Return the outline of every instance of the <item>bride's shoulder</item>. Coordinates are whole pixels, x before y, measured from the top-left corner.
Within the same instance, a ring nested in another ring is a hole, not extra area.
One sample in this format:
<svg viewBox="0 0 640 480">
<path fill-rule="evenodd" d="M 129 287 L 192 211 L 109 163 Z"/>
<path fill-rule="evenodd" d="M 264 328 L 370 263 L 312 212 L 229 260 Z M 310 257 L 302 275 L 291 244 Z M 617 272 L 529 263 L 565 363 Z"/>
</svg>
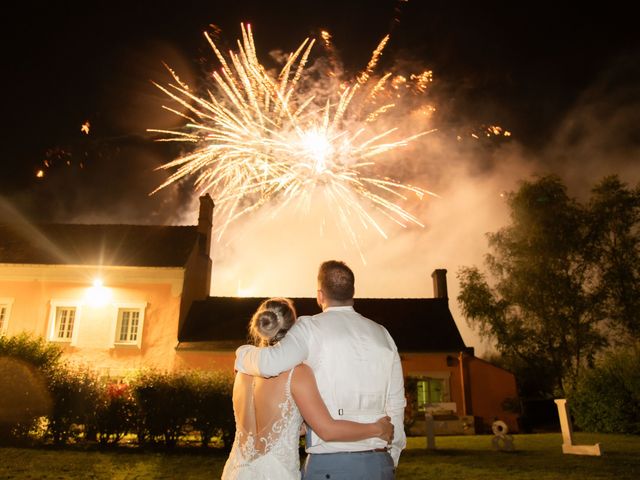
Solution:
<svg viewBox="0 0 640 480">
<path fill-rule="evenodd" d="M 313 372 L 311 368 L 307 365 L 305 364 L 300 364 L 298 365 L 292 369 L 292 378 L 299 378 L 303 379 L 312 377 L 313 376 Z"/>
<path fill-rule="evenodd" d="M 301 364 L 293 368 L 293 373 L 291 379 L 291 390 L 295 398 L 297 395 L 305 395 L 317 389 L 315 378 L 313 371 L 308 365 Z M 295 401 L 299 401 L 298 397 Z"/>
<path fill-rule="evenodd" d="M 244 373 L 238 372 L 236 373 L 235 382 L 238 383 L 251 383 L 253 380 L 253 376 Z"/>
</svg>

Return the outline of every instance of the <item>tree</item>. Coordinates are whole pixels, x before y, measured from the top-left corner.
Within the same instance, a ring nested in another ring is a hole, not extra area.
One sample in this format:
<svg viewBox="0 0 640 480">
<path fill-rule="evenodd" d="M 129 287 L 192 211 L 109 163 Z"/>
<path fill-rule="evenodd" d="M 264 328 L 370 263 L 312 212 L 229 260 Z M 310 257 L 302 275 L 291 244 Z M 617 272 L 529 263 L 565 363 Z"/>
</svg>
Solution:
<svg viewBox="0 0 640 480">
<path fill-rule="evenodd" d="M 545 176 L 530 182 L 523 182 L 519 190 L 508 195 L 511 224 L 495 233 L 488 234 L 490 252 L 486 257 L 486 263 L 493 280 L 493 286 L 489 285 L 486 276 L 475 267 L 464 267 L 457 273 L 462 287 L 458 297 L 463 313 L 470 325 L 479 327 L 482 336 L 494 339 L 498 351 L 514 364 L 534 366 L 548 375 L 547 394 L 562 394 L 579 376 L 584 365 L 593 363 L 594 356 L 607 342 L 599 328 L 603 315 L 598 301 L 599 291 L 593 284 L 593 266 L 587 254 L 592 236 L 587 228 L 588 211 L 567 195 L 566 188 L 557 176 Z"/>
<path fill-rule="evenodd" d="M 593 190 L 593 195 L 589 203 L 589 223 L 591 230 L 591 260 L 597 274 L 598 291 L 609 326 L 616 333 L 615 337 L 616 343 L 627 343 L 640 340 L 640 188 L 632 190 L 622 183 L 616 175 L 603 179 Z"/>
</svg>

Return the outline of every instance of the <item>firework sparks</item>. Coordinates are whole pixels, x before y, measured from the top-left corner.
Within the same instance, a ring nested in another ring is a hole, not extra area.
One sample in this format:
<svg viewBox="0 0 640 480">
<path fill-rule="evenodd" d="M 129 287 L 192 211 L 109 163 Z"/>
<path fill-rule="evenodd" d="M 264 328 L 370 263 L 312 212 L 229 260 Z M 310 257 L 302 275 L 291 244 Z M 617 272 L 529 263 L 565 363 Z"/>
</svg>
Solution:
<svg viewBox="0 0 640 480">
<path fill-rule="evenodd" d="M 339 223 L 357 246 L 358 240 L 355 225 L 359 222 L 365 229 L 373 228 L 386 238 L 386 233 L 372 214 L 372 209 L 400 225 L 422 225 L 419 219 L 394 203 L 412 194 L 420 198 L 432 192 L 375 175 L 375 158 L 404 145 L 429 132 L 422 132 L 397 140 L 392 138 L 396 128 L 384 130 L 374 123 L 376 119 L 395 106 L 385 102 L 389 95 L 384 95 L 389 73 L 374 82 L 373 72 L 388 40 L 388 35 L 379 43 L 365 69 L 350 83 L 339 83 L 335 72 L 330 75 L 334 88 L 320 92 L 310 87 L 315 80 L 307 78 L 305 68 L 315 40 L 307 39 L 288 57 L 278 75 L 271 73 L 258 60 L 251 27 L 242 25 L 242 39 L 237 42 L 237 51 L 223 55 L 209 35 L 204 33 L 222 68 L 212 74 L 213 86 L 205 96 L 198 96 L 169 69 L 176 83 L 156 86 L 182 107 L 182 111 L 168 107 L 164 107 L 188 121 L 182 130 L 148 130 L 165 135 L 159 140 L 192 143 L 196 146 L 188 153 L 160 167 L 174 171 L 156 191 L 189 175 L 196 175 L 195 186 L 200 192 L 212 192 L 222 223 L 218 226 L 219 238 L 231 222 L 273 200 L 279 200 L 279 209 L 291 204 L 308 208 L 318 191 L 336 213 Z M 414 76 L 417 91 L 423 92 L 432 75 Z M 321 39 L 327 49 L 330 45 L 330 34 L 322 32 Z"/>
</svg>

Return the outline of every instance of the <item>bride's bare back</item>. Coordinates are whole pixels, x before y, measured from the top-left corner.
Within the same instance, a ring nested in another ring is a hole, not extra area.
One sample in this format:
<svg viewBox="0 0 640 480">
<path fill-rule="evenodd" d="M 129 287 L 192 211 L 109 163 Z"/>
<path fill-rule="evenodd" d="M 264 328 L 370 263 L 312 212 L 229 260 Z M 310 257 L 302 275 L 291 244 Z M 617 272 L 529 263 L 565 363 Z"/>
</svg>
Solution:
<svg viewBox="0 0 640 480">
<path fill-rule="evenodd" d="M 255 440 L 256 454 L 265 454 L 268 446 L 277 440 L 276 435 L 281 433 L 285 414 L 289 413 L 293 405 L 289 405 L 291 398 L 289 385 L 290 379 L 290 370 L 275 377 L 267 378 L 255 377 L 243 374 L 238 374 L 234 385 L 233 397 L 234 411 L 236 416 L 237 428 L 243 432 L 246 437 L 252 436 Z"/>
<path fill-rule="evenodd" d="M 266 478 L 299 479 L 298 437 L 302 418 L 291 394 L 290 386 L 292 370 L 268 379 L 238 373 L 234 384 L 233 397 L 234 412 L 236 423 L 236 436 L 231 454 L 223 472 L 223 479 L 253 479 Z"/>
</svg>

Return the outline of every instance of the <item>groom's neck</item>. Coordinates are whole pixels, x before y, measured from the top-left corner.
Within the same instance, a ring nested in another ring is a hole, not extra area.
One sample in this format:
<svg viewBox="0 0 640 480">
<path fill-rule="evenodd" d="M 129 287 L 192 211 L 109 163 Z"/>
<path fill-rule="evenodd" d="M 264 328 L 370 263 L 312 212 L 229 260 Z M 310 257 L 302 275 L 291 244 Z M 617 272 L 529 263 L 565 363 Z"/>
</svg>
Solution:
<svg viewBox="0 0 640 480">
<path fill-rule="evenodd" d="M 353 298 L 345 301 L 339 301 L 331 299 L 328 299 L 322 306 L 322 310 L 324 311 L 329 308 L 332 307 L 349 306 L 353 306 L 354 304 Z"/>
</svg>

